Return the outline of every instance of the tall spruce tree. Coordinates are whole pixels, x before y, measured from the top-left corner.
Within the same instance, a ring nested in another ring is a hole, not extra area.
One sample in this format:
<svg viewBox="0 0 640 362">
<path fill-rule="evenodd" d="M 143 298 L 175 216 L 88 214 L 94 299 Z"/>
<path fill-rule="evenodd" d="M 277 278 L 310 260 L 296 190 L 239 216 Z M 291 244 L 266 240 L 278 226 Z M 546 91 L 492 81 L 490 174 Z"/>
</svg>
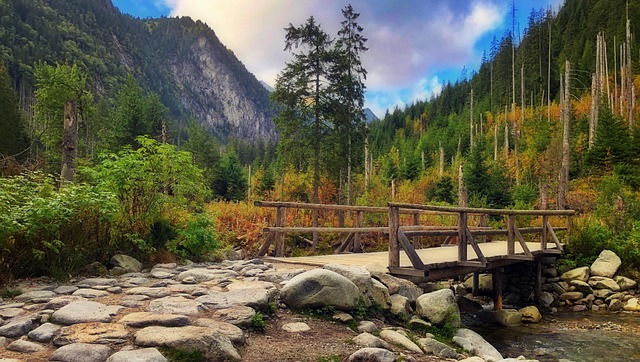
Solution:
<svg viewBox="0 0 640 362">
<path fill-rule="evenodd" d="M 17 97 L 11 85 L 11 81 L 4 65 L 0 61 L 0 114 L 0 129 L 2 133 L 10 137 L 0 137 L 0 157 L 13 156 L 21 156 L 25 154 L 28 144 L 22 117 L 19 110 Z"/>
</svg>

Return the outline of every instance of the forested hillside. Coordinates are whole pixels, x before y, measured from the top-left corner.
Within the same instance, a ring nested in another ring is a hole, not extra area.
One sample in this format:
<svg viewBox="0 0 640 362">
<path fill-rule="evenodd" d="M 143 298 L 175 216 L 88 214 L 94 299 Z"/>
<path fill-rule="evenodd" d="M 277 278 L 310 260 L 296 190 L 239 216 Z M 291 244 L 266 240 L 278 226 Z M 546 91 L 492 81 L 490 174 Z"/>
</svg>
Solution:
<svg viewBox="0 0 640 362">
<path fill-rule="evenodd" d="M 231 51 L 221 44 L 213 31 L 201 22 L 186 18 L 137 19 L 120 13 L 108 0 L 0 0 L 0 60 L 6 64 L 22 109 L 31 112 L 34 101 L 35 78 L 34 67 L 39 62 L 50 64 L 75 64 L 88 75 L 87 86 L 97 99 L 113 99 L 130 75 L 146 90 L 158 94 L 161 103 L 170 110 L 166 116 L 174 121 L 169 130 L 177 140 L 179 130 L 184 132 L 187 119 L 192 115 L 197 122 L 222 139 L 232 136 L 245 139 L 272 139 L 275 135 L 267 92 Z"/>
</svg>

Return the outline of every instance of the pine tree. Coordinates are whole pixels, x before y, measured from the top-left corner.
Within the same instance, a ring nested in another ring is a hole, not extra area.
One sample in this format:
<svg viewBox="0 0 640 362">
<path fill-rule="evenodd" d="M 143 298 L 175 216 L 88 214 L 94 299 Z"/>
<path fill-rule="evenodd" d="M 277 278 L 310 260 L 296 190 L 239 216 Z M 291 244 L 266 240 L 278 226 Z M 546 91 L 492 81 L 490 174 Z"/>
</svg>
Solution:
<svg viewBox="0 0 640 362">
<path fill-rule="evenodd" d="M 28 145 L 28 141 L 25 132 L 24 122 L 19 110 L 16 94 L 11 86 L 11 81 L 8 75 L 7 70 L 0 61 L 0 112 L 3 116 L 0 116 L 0 129 L 4 135 L 10 135 L 10 137 L 0 137 L 0 157 L 14 156 L 15 155 L 21 158 L 27 156 L 26 152 Z"/>
</svg>

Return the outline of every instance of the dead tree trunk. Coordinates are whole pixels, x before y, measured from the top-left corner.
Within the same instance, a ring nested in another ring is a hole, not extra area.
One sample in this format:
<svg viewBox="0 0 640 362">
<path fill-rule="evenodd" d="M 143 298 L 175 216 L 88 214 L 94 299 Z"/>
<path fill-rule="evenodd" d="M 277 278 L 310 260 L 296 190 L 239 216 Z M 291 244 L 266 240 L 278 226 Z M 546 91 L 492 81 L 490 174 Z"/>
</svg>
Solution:
<svg viewBox="0 0 640 362">
<path fill-rule="evenodd" d="M 474 131 L 473 112 L 473 103 L 474 99 L 473 94 L 473 89 L 471 89 L 470 98 L 470 148 L 473 148 L 474 144 Z"/>
<path fill-rule="evenodd" d="M 626 67 L 627 103 L 627 116 L 629 128 L 633 128 L 633 86 L 634 88 L 633 82 L 631 64 L 631 39 L 630 22 L 628 12 L 628 2 L 627 4 L 627 11 L 626 34 Z"/>
<path fill-rule="evenodd" d="M 76 102 L 73 100 L 66 100 L 64 107 L 64 121 L 62 141 L 62 158 L 61 181 L 62 183 L 74 181 L 76 169 L 76 160 L 78 152 L 78 119 Z"/>
<path fill-rule="evenodd" d="M 562 158 L 562 162 L 559 177 L 558 203 L 557 207 L 562 210 L 567 208 L 567 197 L 569 186 L 570 151 L 570 144 L 569 142 L 570 136 L 570 64 L 569 59 L 565 61 L 565 67 L 564 96 L 564 103 L 562 112 L 563 122 Z"/>
</svg>

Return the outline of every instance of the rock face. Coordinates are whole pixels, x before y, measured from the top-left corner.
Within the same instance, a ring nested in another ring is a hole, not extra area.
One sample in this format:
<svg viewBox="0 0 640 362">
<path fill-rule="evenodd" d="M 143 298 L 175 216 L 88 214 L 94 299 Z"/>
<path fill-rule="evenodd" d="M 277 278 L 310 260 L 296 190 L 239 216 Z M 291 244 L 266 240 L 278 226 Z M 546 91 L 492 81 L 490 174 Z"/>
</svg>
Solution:
<svg viewBox="0 0 640 362">
<path fill-rule="evenodd" d="M 436 326 L 443 326 L 446 322 L 455 327 L 460 325 L 460 314 L 453 292 L 449 289 L 444 289 L 421 295 L 416 301 L 416 313 L 421 316 L 426 318 Z"/>
<path fill-rule="evenodd" d="M 468 329 L 462 328 L 458 330 L 453 338 L 453 342 L 457 344 L 466 350 L 471 352 L 487 361 L 499 361 L 503 360 L 502 355 L 490 344 L 481 336 L 475 332 Z"/>
<path fill-rule="evenodd" d="M 315 269 L 298 275 L 291 279 L 281 290 L 281 297 L 285 304 L 293 308 L 299 309 L 310 308 L 319 308 L 330 305 L 342 310 L 354 310 L 357 304 L 360 296 L 359 288 L 348 279 L 341 275 L 332 271 L 319 269 Z"/>
<path fill-rule="evenodd" d="M 622 263 L 620 258 L 613 252 L 609 250 L 603 250 L 599 255 L 597 259 L 593 263 L 590 268 L 592 276 L 598 276 L 610 278 L 614 276 L 616 272 Z"/>
</svg>

